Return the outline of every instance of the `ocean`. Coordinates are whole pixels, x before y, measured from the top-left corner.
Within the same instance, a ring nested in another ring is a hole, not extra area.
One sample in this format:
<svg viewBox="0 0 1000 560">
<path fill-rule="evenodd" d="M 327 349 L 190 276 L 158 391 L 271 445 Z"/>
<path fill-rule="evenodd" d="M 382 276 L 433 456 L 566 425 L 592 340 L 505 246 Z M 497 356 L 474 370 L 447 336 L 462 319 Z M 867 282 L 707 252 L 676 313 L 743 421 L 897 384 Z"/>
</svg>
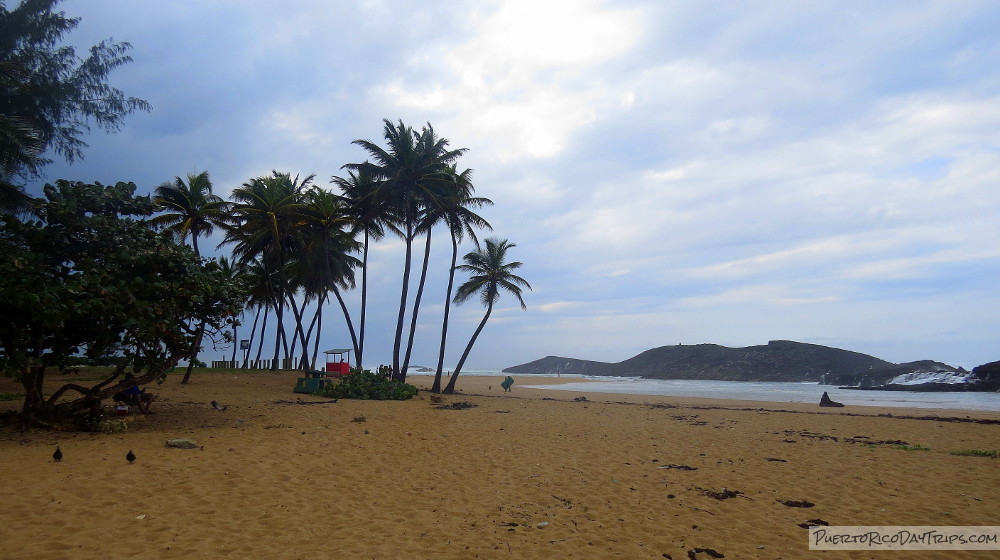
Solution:
<svg viewBox="0 0 1000 560">
<path fill-rule="evenodd" d="M 631 377 L 618 377 L 562 375 L 562 378 L 585 379 L 589 382 L 568 382 L 557 386 L 531 384 L 531 378 L 557 376 L 538 374 L 511 374 L 515 379 L 515 386 L 537 389 L 598 393 L 632 394 L 727 399 L 768 402 L 818 403 L 823 392 L 828 392 L 831 399 L 846 405 L 932 409 L 947 409 L 1000 412 L 1000 392 L 921 392 L 842 390 L 834 386 L 805 383 L 752 382 L 675 380 L 654 380 Z M 462 376 L 504 376 L 509 375 L 497 370 L 463 370 Z M 422 373 L 410 373 L 410 375 L 429 375 Z"/>
</svg>

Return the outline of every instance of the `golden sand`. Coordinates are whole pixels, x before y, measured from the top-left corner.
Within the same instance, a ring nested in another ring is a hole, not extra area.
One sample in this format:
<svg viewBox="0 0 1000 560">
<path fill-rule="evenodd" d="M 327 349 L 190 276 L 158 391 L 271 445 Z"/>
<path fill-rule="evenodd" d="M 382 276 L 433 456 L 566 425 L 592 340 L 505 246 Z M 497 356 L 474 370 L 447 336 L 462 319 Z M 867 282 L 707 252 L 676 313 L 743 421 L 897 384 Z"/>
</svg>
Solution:
<svg viewBox="0 0 1000 560">
<path fill-rule="evenodd" d="M 951 450 L 1000 448 L 1000 425 L 899 418 L 934 415 L 997 420 L 1000 414 L 852 407 L 831 410 L 808 405 L 529 390 L 515 385 L 511 393 L 501 392 L 498 378 L 466 378 L 459 382 L 460 393 L 435 404 L 427 392 L 408 402 L 324 401 L 292 392 L 296 373 L 196 374 L 188 387 L 172 377 L 156 390 L 155 415 L 128 417 L 128 431 L 116 434 L 18 432 L 8 428 L 0 432 L 0 559 L 216 558 L 312 559 L 489 558 L 689 558 L 689 551 L 708 547 L 730 558 L 995 558 L 996 552 L 809 552 L 804 522 L 818 518 L 832 525 L 1000 525 L 1000 460 L 950 455 Z M 165 447 L 167 438 L 192 438 L 199 446 L 190 450 Z M 930 450 L 907 450 L 868 441 L 919 444 Z M 781 500 L 813 502 L 811 508 L 787 507 Z M 58 464 L 50 457 L 58 444 L 66 457 Z M 411 377 L 418 386 L 429 386 L 429 377 Z M 440 409 L 461 402 L 476 406 L 464 409 Z M 134 465 L 124 459 L 130 449 L 138 456 Z M 221 412 L 210 406 L 213 399 L 229 408 Z M 18 390 L 6 379 L 0 392 Z M 532 378 L 532 384 L 568 381 Z"/>
</svg>

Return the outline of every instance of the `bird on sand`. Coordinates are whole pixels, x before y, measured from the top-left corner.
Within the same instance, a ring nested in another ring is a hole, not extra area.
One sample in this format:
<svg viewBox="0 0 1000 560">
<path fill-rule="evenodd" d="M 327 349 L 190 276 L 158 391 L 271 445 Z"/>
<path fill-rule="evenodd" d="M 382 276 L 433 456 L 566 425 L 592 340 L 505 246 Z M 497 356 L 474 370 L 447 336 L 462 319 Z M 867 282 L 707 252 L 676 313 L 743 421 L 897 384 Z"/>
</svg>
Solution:
<svg viewBox="0 0 1000 560">
<path fill-rule="evenodd" d="M 63 459 L 63 454 L 60 448 L 57 445 L 57 448 L 53 454 L 53 458 L 55 462 L 59 462 Z"/>
<path fill-rule="evenodd" d="M 128 454 L 127 452 L 126 458 L 131 465 L 136 459 L 136 457 L 132 450 L 129 450 Z"/>
</svg>

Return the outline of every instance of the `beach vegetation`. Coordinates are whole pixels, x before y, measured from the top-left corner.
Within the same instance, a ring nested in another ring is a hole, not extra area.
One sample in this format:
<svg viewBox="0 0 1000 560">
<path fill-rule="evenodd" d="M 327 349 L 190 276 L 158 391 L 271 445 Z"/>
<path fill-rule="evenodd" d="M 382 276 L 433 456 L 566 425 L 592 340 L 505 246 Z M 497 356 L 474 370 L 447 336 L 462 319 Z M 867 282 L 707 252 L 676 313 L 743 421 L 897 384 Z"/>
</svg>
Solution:
<svg viewBox="0 0 1000 560">
<path fill-rule="evenodd" d="M 216 260 L 199 259 L 189 247 L 176 243 L 168 233 L 157 231 L 149 219 L 155 209 L 149 197 L 135 196 L 135 184 L 122 182 L 109 186 L 61 180 L 44 187 L 44 197 L 32 201 L 33 216 L 3 215 L 0 237 L 0 299 L 6 303 L 0 313 L 0 342 L 5 350 L 4 372 L 15 375 L 26 391 L 20 416 L 25 423 L 52 426 L 73 415 L 98 411 L 101 400 L 132 385 L 164 379 L 168 371 L 189 354 L 202 322 L 207 332 L 225 341 L 231 322 L 236 321 L 245 299 L 239 286 L 223 275 Z M 91 387 L 72 381 L 48 394 L 43 388 L 47 368 L 67 372 L 83 356 L 91 363 L 116 363 L 111 375 Z M 123 381 L 126 371 L 134 374 L 134 381 Z"/>
<path fill-rule="evenodd" d="M 989 450 L 967 449 L 965 450 L 958 450 L 950 452 L 951 455 L 962 456 L 986 457 L 995 458 L 1000 457 L 1000 451 L 996 450 Z"/>
<path fill-rule="evenodd" d="M 921 444 L 917 443 L 912 445 L 906 444 L 901 444 L 895 445 L 896 450 L 897 449 L 909 451 L 929 451 L 930 448 Z"/>
<path fill-rule="evenodd" d="M 523 310 L 527 308 L 521 294 L 523 288 L 531 289 L 530 283 L 513 273 L 523 265 L 518 261 L 507 262 L 507 252 L 517 246 L 505 239 L 487 238 L 484 245 L 477 244 L 477 249 L 463 256 L 464 263 L 455 268 L 470 273 L 470 278 L 458 288 L 454 300 L 456 304 L 461 304 L 477 294 L 481 303 L 487 308 L 483 317 L 465 349 L 443 392 L 449 394 L 453 393 L 457 379 L 478 337 L 484 328 L 503 290 L 517 298 Z"/>
<path fill-rule="evenodd" d="M 381 400 L 407 400 L 417 395 L 418 389 L 413 385 L 398 381 L 389 376 L 366 370 L 354 369 L 350 374 L 342 377 L 338 380 L 324 388 L 319 394 L 324 397 L 342 399 Z"/>
</svg>

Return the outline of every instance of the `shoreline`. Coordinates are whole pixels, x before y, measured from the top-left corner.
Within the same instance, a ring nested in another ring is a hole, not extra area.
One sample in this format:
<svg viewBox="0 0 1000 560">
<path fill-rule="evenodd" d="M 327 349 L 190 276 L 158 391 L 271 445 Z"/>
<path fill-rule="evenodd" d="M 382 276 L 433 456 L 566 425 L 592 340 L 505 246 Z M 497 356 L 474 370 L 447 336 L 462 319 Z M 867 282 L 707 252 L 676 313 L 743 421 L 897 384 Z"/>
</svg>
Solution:
<svg viewBox="0 0 1000 560">
<path fill-rule="evenodd" d="M 894 406 L 848 405 L 843 408 L 820 408 L 817 403 L 701 397 L 655 395 L 647 394 L 580 391 L 553 387 L 573 383 L 599 383 L 603 380 L 590 378 L 544 377 L 530 377 L 530 383 L 516 383 L 512 388 L 511 396 L 522 394 L 541 399 L 554 398 L 551 393 L 568 394 L 611 403 L 652 404 L 662 402 L 679 406 L 705 407 L 710 406 L 736 410 L 780 407 L 785 410 L 800 412 L 815 412 L 820 414 L 857 413 L 865 415 L 904 416 L 918 417 L 936 415 L 960 418 L 964 417 L 1000 420 L 1000 411 Z M 458 389 L 465 391 L 473 391 L 483 396 L 504 395 L 498 386 L 505 376 L 477 376 L 460 377 Z M 430 389 L 434 376 L 409 376 L 407 382 L 414 384 L 423 391 Z M 547 385 L 546 389 L 536 389 L 525 385 Z"/>
</svg>

